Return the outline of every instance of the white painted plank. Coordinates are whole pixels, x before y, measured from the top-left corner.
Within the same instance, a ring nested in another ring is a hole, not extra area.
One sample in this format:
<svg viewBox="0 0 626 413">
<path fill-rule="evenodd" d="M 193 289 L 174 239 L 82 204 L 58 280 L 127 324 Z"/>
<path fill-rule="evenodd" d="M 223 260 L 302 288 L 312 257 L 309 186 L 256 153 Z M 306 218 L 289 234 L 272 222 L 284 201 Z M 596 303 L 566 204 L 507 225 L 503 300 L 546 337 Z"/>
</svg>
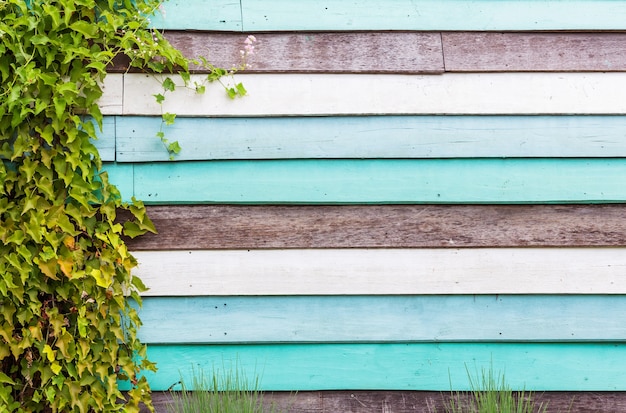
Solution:
<svg viewBox="0 0 626 413">
<path fill-rule="evenodd" d="M 98 103 L 99 103 L 100 109 L 103 115 L 109 115 L 120 114 L 122 110 L 124 79 L 122 74 L 107 74 L 102 84 L 103 94 Z"/>
<path fill-rule="evenodd" d="M 153 95 L 164 92 L 160 82 L 164 77 L 141 74 L 124 74 L 124 115 L 159 115 L 163 112 L 175 113 L 179 116 L 277 116 L 281 115 L 402 114 L 626 114 L 626 100 L 619 98 L 626 94 L 626 73 L 449 73 L 442 75 L 296 74 L 242 74 L 236 76 L 236 81 L 242 81 L 249 95 L 241 99 L 229 99 L 220 84 L 209 84 L 205 94 L 197 94 L 190 88 L 178 87 L 174 93 L 168 93 L 162 107 L 156 101 Z M 192 76 L 192 82 L 202 82 L 203 75 Z"/>
<path fill-rule="evenodd" d="M 337 295 L 428 294 L 626 294 L 626 250 L 622 248 L 567 248 L 523 249 L 519 248 L 487 249 L 406 249 L 246 250 L 150 251 L 134 252 L 140 264 L 135 273 L 150 287 L 147 296 L 241 295 Z"/>
</svg>

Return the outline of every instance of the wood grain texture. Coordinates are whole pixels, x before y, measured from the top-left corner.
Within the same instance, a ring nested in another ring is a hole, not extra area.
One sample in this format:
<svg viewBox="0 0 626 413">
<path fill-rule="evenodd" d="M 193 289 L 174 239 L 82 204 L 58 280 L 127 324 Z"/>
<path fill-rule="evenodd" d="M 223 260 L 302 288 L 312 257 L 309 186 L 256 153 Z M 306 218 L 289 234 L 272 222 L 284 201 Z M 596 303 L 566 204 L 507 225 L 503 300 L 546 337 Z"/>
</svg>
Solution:
<svg viewBox="0 0 626 413">
<path fill-rule="evenodd" d="M 537 72 L 598 71 L 605 72 L 626 70 L 626 60 L 623 56 L 626 34 L 614 32 L 610 33 L 580 32 L 575 33 L 497 32 L 373 32 L 292 33 L 257 33 L 256 52 L 247 59 L 247 73 L 423 73 L 435 74 L 444 72 L 444 55 L 446 72 L 503 72 L 516 71 Z M 189 31 L 167 31 L 164 36 L 189 58 L 205 57 L 215 66 L 228 68 L 241 66 L 242 61 L 240 51 L 244 45 L 245 34 Z M 124 72 L 128 70 L 128 59 L 118 59 L 116 64 L 108 69 L 113 72 Z M 192 70 L 199 72 L 207 71 L 201 66 L 192 66 Z"/>
<path fill-rule="evenodd" d="M 266 295 L 271 296 L 294 295 L 341 295 L 524 294 L 626 294 L 626 255 L 622 248 L 555 248 L 535 249 L 515 248 L 475 249 L 391 249 L 237 250 L 169 251 L 134 251 L 139 264 L 135 272 L 149 288 L 144 296 L 191 296 Z"/>
<path fill-rule="evenodd" d="M 161 107 L 152 96 L 163 91 L 161 84 L 163 77 L 136 73 L 112 74 L 106 78 L 123 76 L 123 111 L 116 114 L 133 115 L 159 115 L 163 112 L 175 113 L 179 116 L 273 116 L 314 115 L 441 114 L 511 114 L 626 114 L 626 101 L 616 98 L 626 93 L 626 73 L 447 73 L 441 76 L 382 74 L 236 74 L 235 81 L 243 82 L 249 94 L 243 99 L 229 99 L 220 84 L 208 84 L 205 94 L 196 94 L 193 88 L 184 88 L 177 76 L 173 77 L 179 86 L 175 92 L 168 95 Z M 191 75 L 191 84 L 204 81 L 203 75 Z"/>
<path fill-rule="evenodd" d="M 282 297 L 146 297 L 139 312 L 143 324 L 139 332 L 140 338 L 144 343 L 216 344 L 221 343 L 251 343 L 424 342 L 470 342 L 595 341 L 626 342 L 626 327 L 623 322 L 626 311 L 626 296 L 575 295 L 571 296 L 536 295 L 459 295 L 403 296 L 314 296 Z"/>
<path fill-rule="evenodd" d="M 269 405 L 273 404 L 283 412 L 288 413 L 324 413 L 333 412 L 356 413 L 379 413 L 383 412 L 406 413 L 432 413 L 436 411 L 443 412 L 450 399 L 449 392 L 407 391 L 306 391 L 302 392 L 263 392 L 263 399 Z M 543 404 L 546 409 L 545 413 L 562 413 L 567 411 L 581 413 L 610 413 L 626 411 L 626 394 L 622 392 L 540 392 L 533 395 L 533 399 L 537 405 Z M 164 392 L 153 392 L 152 398 L 157 413 L 168 413 L 173 403 L 171 394 Z M 147 408 L 140 413 L 149 413 Z"/>
<path fill-rule="evenodd" d="M 118 174 L 115 183 L 134 188 L 133 193 L 123 193 L 127 200 L 133 195 L 147 203 L 158 204 L 186 203 L 267 204 L 348 204 L 471 203 L 625 203 L 626 192 L 622 177 L 626 175 L 626 159 L 530 159 L 524 158 L 492 159 L 449 159 L 288 160 L 176 162 L 172 163 L 108 164 L 107 170 L 113 170 L 119 166 L 132 165 L 133 175 Z"/>
<path fill-rule="evenodd" d="M 343 73 L 439 73 L 443 72 L 443 59 L 440 33 L 430 32 L 393 33 L 385 32 L 368 32 L 366 33 L 280 33 L 256 35 L 255 52 L 245 60 L 250 65 L 245 72 L 308 73 L 326 72 Z M 198 32 L 166 32 L 165 37 L 177 48 L 190 58 L 204 56 L 213 64 L 219 67 L 238 67 L 242 62 L 240 51 L 244 46 L 245 34 Z M 201 67 L 194 66 L 191 69 L 203 71 Z"/>
<path fill-rule="evenodd" d="M 116 117 L 115 141 L 117 162 L 148 162 L 169 160 L 169 155 L 160 140 L 154 137 L 162 130 L 168 138 L 177 140 L 183 149 L 174 157 L 175 161 L 226 159 L 421 158 L 552 157 L 626 157 L 626 116 L 435 116 L 363 116 L 239 118 L 178 118 L 172 126 L 164 126 L 160 117 L 142 117 L 132 116 Z"/>
<path fill-rule="evenodd" d="M 129 247 L 135 251 L 152 250 L 307 248 L 398 248 L 523 247 L 575 247 L 626 246 L 626 205 L 602 205 L 382 205 L 360 206 L 234 206 L 230 205 L 164 206 L 148 206 L 148 214 L 158 231 L 158 235 L 148 234 L 128 241 Z"/>
<path fill-rule="evenodd" d="M 444 391 L 469 389 L 467 368 L 474 375 L 484 369 L 492 368 L 494 372 L 505 372 L 507 383 L 514 389 L 546 391 L 622 391 L 626 389 L 626 373 L 623 368 L 626 358 L 626 346 L 619 344 L 603 343 L 419 343 L 395 344 L 345 344 L 217 345 L 148 345 L 148 358 L 159 365 L 158 374 L 146 373 L 153 390 L 165 390 L 176 384 L 182 375 L 186 382 L 191 382 L 192 367 L 210 372 L 214 368 L 227 368 L 238 365 L 247 377 L 261 376 L 260 390 L 284 390 L 293 391 L 350 389 L 359 390 L 431 390 Z"/>
<path fill-rule="evenodd" d="M 600 71 L 605 72 L 626 70 L 626 60 L 624 56 L 626 38 L 623 33 L 495 33 L 441 32 L 445 59 L 445 70 L 453 72 L 501 71 Z"/>
<path fill-rule="evenodd" d="M 463 30 L 480 31 L 563 30 L 621 30 L 626 28 L 626 6 L 620 2 L 608 0 L 532 1 L 500 0 L 496 2 L 485 0 L 448 0 L 444 2 L 437 0 L 422 0 L 417 3 L 409 0 L 396 0 L 383 3 L 373 0 L 354 2 L 338 0 L 295 2 L 287 0 L 224 0 L 208 2 L 201 0 L 191 0 L 181 1 L 171 0 L 165 3 L 166 18 L 157 14 L 153 19 L 153 26 L 162 29 L 170 29 L 270 31 L 294 31 L 309 30 L 318 31 L 341 30 Z"/>
</svg>

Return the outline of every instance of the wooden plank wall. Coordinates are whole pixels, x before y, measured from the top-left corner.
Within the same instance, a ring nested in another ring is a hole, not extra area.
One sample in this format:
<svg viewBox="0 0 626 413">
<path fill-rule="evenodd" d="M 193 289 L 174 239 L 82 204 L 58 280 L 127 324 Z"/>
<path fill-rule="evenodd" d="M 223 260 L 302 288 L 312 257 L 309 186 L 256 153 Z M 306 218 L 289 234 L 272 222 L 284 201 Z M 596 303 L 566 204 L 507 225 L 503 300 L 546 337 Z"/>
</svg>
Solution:
<svg viewBox="0 0 626 413">
<path fill-rule="evenodd" d="M 99 144 L 108 171 L 126 199 L 135 196 L 146 201 L 159 233 L 129 241 L 140 265 L 136 273 L 150 286 L 141 314 L 145 324 L 140 333 L 160 371 L 149 377 L 154 390 L 165 391 L 195 369 L 237 365 L 251 375 L 260 374 L 263 391 L 300 391 L 299 397 L 277 392 L 273 397 L 300 411 L 431 411 L 442 403 L 433 391 L 468 390 L 467 372 L 488 368 L 503 372 L 512 387 L 544 391 L 553 411 L 616 411 L 624 408 L 626 345 L 626 207 L 626 107 L 622 98 L 626 87 L 626 6 L 615 1 L 450 1 L 396 2 L 382 9 L 379 2 L 301 2 L 240 0 L 207 2 L 170 0 L 152 22 L 190 56 L 207 55 L 216 65 L 235 66 L 246 35 L 253 32 L 258 40 L 250 69 L 236 77 L 249 91 L 247 98 L 231 101 L 212 83 L 201 97 L 182 90 L 168 96 L 163 109 L 153 103 L 159 80 L 152 75 L 128 72 L 122 60 L 111 68 L 103 100 L 107 119 Z M 164 133 L 180 142 L 183 151 L 171 162 L 156 137 L 162 109 L 180 116 Z"/>
</svg>

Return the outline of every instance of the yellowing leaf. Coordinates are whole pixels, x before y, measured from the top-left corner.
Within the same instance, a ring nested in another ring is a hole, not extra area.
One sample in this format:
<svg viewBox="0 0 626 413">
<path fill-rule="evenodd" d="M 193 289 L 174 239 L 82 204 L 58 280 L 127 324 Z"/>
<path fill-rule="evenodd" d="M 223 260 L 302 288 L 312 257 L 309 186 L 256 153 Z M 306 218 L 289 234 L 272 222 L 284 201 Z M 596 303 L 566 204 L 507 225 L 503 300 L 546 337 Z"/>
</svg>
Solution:
<svg viewBox="0 0 626 413">
<path fill-rule="evenodd" d="M 62 259 L 60 258 L 56 261 L 59 265 L 61 270 L 65 276 L 71 279 L 72 277 L 72 273 L 74 261 L 70 259 Z"/>
<path fill-rule="evenodd" d="M 51 345 L 46 344 L 43 349 L 42 352 L 46 355 L 49 362 L 53 362 L 55 360 L 56 356 L 56 354 L 54 350 L 49 346 Z M 55 372 L 55 374 L 58 374 L 58 372 Z"/>
<path fill-rule="evenodd" d="M 51 368 L 52 372 L 56 375 L 58 375 L 62 369 L 61 365 L 59 363 L 55 362 L 51 365 Z"/>
<path fill-rule="evenodd" d="M 101 271 L 97 269 L 93 269 L 90 273 L 90 274 L 96 281 L 97 285 L 104 288 L 108 288 L 111 284 L 111 279 L 105 275 Z"/>
<path fill-rule="evenodd" d="M 39 259 L 35 259 L 34 261 L 36 262 L 39 268 L 42 272 L 45 275 L 50 278 L 54 280 L 59 280 L 56 273 L 57 264 L 56 260 L 43 261 Z"/>
<path fill-rule="evenodd" d="M 75 248 L 75 240 L 73 237 L 69 236 L 67 236 L 63 241 L 64 245 L 66 245 L 70 250 L 74 250 Z"/>
</svg>

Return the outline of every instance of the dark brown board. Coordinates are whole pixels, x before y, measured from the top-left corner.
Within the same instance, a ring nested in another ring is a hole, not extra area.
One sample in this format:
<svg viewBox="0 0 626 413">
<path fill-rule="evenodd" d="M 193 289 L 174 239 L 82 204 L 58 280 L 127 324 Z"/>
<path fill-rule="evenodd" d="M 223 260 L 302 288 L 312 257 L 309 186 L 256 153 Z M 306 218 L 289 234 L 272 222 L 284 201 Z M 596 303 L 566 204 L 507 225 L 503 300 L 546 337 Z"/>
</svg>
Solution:
<svg viewBox="0 0 626 413">
<path fill-rule="evenodd" d="M 407 391 L 326 391 L 322 392 L 278 393 L 264 393 L 264 400 L 268 406 L 273 403 L 284 412 L 316 413 L 425 413 L 444 412 L 445 404 L 450 397 L 448 393 Z M 561 413 L 568 412 L 583 413 L 622 412 L 626 411 L 626 392 L 548 392 L 534 394 L 533 399 L 537 403 L 547 405 L 547 413 Z M 153 399 L 157 413 L 166 413 L 171 402 L 171 396 L 167 393 L 154 393 Z"/>
<path fill-rule="evenodd" d="M 626 204 L 606 205 L 387 205 L 357 206 L 230 206 L 226 205 L 174 206 L 150 206 L 147 211 L 158 231 L 158 235 L 150 234 L 128 241 L 131 250 L 289 248 L 376 248 L 471 247 L 626 246 Z"/>
<path fill-rule="evenodd" d="M 447 72 L 554 71 L 626 71 L 626 33 L 519 33 L 443 32 L 442 38 L 445 66 Z"/>
</svg>

